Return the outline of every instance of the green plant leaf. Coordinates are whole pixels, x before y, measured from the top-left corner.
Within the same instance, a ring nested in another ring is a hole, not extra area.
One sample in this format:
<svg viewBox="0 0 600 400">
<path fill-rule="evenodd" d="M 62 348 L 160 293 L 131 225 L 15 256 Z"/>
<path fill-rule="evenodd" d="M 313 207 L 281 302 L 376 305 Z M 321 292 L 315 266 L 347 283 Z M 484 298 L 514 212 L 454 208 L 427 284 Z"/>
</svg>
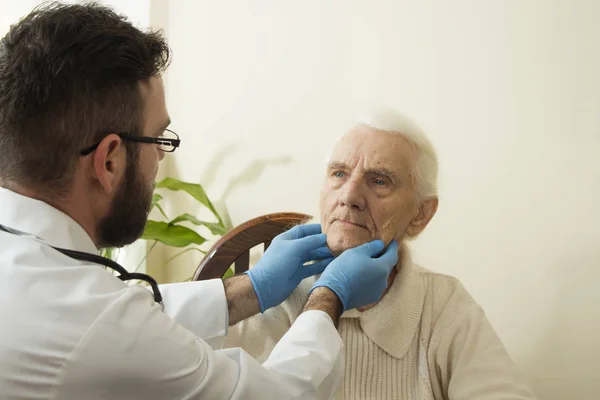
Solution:
<svg viewBox="0 0 600 400">
<path fill-rule="evenodd" d="M 161 222 L 150 220 L 148 220 L 146 224 L 142 239 L 158 241 L 169 246 L 178 247 L 184 247 L 193 243 L 198 244 L 204 243 L 207 240 L 193 230 L 183 226 L 170 224 L 165 222 Z"/>
<path fill-rule="evenodd" d="M 112 260 L 113 252 L 113 248 L 105 248 L 101 251 L 101 255 L 104 257 Z"/>
<path fill-rule="evenodd" d="M 154 193 L 152 199 L 152 206 L 154 206 L 160 202 L 163 198 L 162 194 Z"/>
<path fill-rule="evenodd" d="M 210 210 L 217 218 L 221 226 L 223 223 L 221 216 L 219 215 L 211 201 L 210 201 L 203 188 L 200 184 L 194 184 L 181 181 L 174 178 L 167 177 L 161 181 L 156 184 L 156 188 L 163 188 L 168 189 L 174 191 L 183 191 L 187 193 L 193 197 Z"/>
<path fill-rule="evenodd" d="M 235 275 L 233 267 L 230 267 L 225 273 L 222 278 L 222 279 L 226 279 Z"/>
<path fill-rule="evenodd" d="M 163 198 L 162 195 L 158 194 L 159 193 L 154 193 L 152 198 L 151 209 L 154 207 L 157 207 L 158 209 L 165 218 L 168 219 L 167 215 L 166 214 L 159 203 Z"/>
<path fill-rule="evenodd" d="M 225 234 L 227 230 L 222 224 L 218 223 L 213 223 L 200 220 L 190 214 L 186 213 L 181 215 L 180 215 L 171 221 L 170 220 L 170 224 L 175 224 L 183 221 L 187 221 L 199 226 L 206 226 L 210 230 L 212 234 L 221 236 Z"/>
</svg>

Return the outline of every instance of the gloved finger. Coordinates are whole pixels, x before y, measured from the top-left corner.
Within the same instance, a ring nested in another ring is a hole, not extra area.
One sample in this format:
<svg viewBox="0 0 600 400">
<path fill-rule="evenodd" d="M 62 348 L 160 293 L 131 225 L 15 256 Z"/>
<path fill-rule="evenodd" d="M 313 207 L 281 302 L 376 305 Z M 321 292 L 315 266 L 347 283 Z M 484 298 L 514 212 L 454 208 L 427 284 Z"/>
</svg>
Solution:
<svg viewBox="0 0 600 400">
<path fill-rule="evenodd" d="M 356 251 L 364 252 L 364 253 L 369 255 L 372 258 L 376 257 L 381 253 L 385 246 L 384 242 L 380 240 L 373 240 L 375 241 L 368 242 L 356 248 L 355 247 Z"/>
<path fill-rule="evenodd" d="M 334 260 L 334 257 L 331 257 L 324 260 L 319 261 L 313 264 L 305 266 L 300 269 L 300 275 L 303 279 L 323 272 L 328 265 Z"/>
<path fill-rule="evenodd" d="M 279 235 L 279 237 L 286 240 L 290 240 L 299 239 L 308 236 L 317 234 L 321 234 L 321 224 L 304 224 L 302 225 L 298 225 L 287 231 Z"/>
<path fill-rule="evenodd" d="M 327 239 L 325 234 L 312 234 L 314 235 L 304 237 L 299 239 L 296 239 L 293 243 L 300 251 L 308 253 L 309 252 L 320 248 L 326 246 Z"/>
<path fill-rule="evenodd" d="M 314 250 L 309 251 L 305 254 L 303 258 L 304 262 L 315 260 L 319 260 L 327 258 L 334 257 L 333 256 L 330 250 L 327 246 L 323 246 L 319 248 Z"/>
<path fill-rule="evenodd" d="M 399 246 L 397 241 L 393 240 L 382 255 L 377 259 L 381 261 L 381 265 L 385 267 L 391 272 L 393 268 L 394 268 L 398 261 L 398 250 Z"/>
</svg>

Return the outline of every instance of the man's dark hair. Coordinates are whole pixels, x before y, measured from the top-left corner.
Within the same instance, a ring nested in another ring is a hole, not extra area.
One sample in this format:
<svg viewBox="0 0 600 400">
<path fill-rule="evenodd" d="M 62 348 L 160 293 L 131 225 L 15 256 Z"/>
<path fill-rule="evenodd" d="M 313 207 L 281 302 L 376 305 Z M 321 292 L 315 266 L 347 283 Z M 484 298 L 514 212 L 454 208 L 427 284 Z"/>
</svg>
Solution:
<svg viewBox="0 0 600 400">
<path fill-rule="evenodd" d="M 68 190 L 79 151 L 99 141 L 108 133 L 142 134 L 144 105 L 139 84 L 162 74 L 169 64 L 170 49 L 160 32 L 143 32 L 132 25 L 127 19 L 107 7 L 95 4 L 68 4 L 49 3 L 35 9 L 13 26 L 0 42 L 0 185 L 8 186 L 16 184 L 56 195 Z M 126 144 L 130 153 L 134 151 L 134 144 Z"/>
</svg>

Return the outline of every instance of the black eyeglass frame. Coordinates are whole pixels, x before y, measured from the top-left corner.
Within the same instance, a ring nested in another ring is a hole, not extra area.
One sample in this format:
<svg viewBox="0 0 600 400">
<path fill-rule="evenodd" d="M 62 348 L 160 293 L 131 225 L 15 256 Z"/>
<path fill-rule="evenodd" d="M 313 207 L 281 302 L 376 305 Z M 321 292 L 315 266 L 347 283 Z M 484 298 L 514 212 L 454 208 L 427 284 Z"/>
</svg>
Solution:
<svg viewBox="0 0 600 400">
<path fill-rule="evenodd" d="M 164 152 L 174 152 L 176 148 L 180 146 L 181 141 L 177 133 L 169 129 L 164 129 L 177 137 L 175 138 L 164 138 L 158 137 L 156 138 L 144 136 L 138 136 L 130 135 L 126 133 L 116 133 L 121 139 L 126 140 L 143 143 L 147 143 L 159 145 L 168 145 L 172 146 L 172 149 L 166 150 L 160 148 L 158 149 Z M 101 142 L 101 141 L 91 146 L 80 151 L 80 156 L 85 156 L 93 152 L 99 145 Z"/>
</svg>

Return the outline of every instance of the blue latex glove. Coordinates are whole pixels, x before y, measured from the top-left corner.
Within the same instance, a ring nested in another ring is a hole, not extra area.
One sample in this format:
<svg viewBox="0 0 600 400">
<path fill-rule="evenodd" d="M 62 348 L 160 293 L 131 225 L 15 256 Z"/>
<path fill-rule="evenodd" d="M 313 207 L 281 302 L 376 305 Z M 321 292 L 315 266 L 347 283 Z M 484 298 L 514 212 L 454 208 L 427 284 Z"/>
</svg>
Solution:
<svg viewBox="0 0 600 400">
<path fill-rule="evenodd" d="M 259 300 L 261 312 L 278 305 L 288 297 L 303 279 L 322 272 L 329 263 L 333 260 L 333 256 L 326 245 L 326 236 L 322 234 L 320 224 L 309 224 L 297 226 L 277 236 L 273 240 L 263 256 L 257 264 L 245 273 L 249 276 Z M 304 266 L 305 262 L 320 260 L 313 264 Z"/>
<path fill-rule="evenodd" d="M 387 286 L 389 274 L 398 262 L 398 243 L 393 240 L 383 254 L 380 253 L 384 250 L 384 243 L 379 239 L 345 251 L 329 264 L 321 276 L 313 286 L 311 291 L 318 287 L 327 287 L 336 293 L 343 305 L 345 311 L 377 302 Z"/>
</svg>

